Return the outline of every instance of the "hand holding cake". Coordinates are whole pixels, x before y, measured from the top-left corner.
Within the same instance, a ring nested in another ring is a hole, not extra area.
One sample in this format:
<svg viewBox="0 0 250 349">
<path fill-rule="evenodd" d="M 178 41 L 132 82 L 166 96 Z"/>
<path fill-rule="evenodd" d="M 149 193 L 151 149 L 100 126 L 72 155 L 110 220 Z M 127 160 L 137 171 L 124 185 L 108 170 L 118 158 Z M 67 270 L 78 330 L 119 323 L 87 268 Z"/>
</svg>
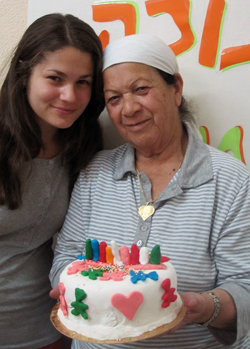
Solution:
<svg viewBox="0 0 250 349">
<path fill-rule="evenodd" d="M 210 325 L 214 327 L 223 328 L 227 327 L 234 331 L 236 330 L 234 322 L 230 322 L 230 319 L 234 318 L 236 310 L 235 306 L 231 306 L 231 298 L 228 293 L 220 289 L 215 290 L 211 291 L 214 295 L 216 293 L 218 299 L 223 299 L 223 306 L 219 300 L 219 307 L 220 313 L 212 297 L 206 292 L 202 293 L 203 294 L 191 292 L 181 294 L 182 301 L 186 311 L 185 315 L 182 320 L 175 326 L 169 330 L 168 330 L 163 334 L 168 334 L 173 333 L 188 324 L 197 324 L 197 326 L 206 327 Z"/>
</svg>

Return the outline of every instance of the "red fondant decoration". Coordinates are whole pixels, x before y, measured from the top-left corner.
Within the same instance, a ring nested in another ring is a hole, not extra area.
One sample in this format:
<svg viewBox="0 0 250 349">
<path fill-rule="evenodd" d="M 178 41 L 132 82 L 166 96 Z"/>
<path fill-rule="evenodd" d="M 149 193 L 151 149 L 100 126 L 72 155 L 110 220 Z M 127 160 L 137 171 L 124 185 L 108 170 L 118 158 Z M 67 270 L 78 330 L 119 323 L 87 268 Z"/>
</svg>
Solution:
<svg viewBox="0 0 250 349">
<path fill-rule="evenodd" d="M 107 243 L 103 241 L 99 244 L 99 261 L 105 263 L 106 263 L 106 251 Z"/>
<path fill-rule="evenodd" d="M 65 317 L 66 316 L 68 315 L 68 309 L 66 301 L 64 296 L 65 292 L 65 287 L 63 283 L 61 281 L 58 285 L 60 294 L 59 298 L 60 302 L 60 307 Z"/>
<path fill-rule="evenodd" d="M 170 304 L 170 303 L 175 301 L 177 298 L 177 296 L 173 293 L 175 292 L 175 288 L 172 288 L 170 287 L 171 285 L 170 279 L 166 279 L 162 282 L 161 286 L 165 291 L 162 297 L 163 301 L 162 306 L 163 308 L 167 308 Z"/>
<path fill-rule="evenodd" d="M 131 247 L 131 255 L 130 262 L 132 265 L 139 264 L 139 249 L 136 244 L 133 244 Z"/>
</svg>

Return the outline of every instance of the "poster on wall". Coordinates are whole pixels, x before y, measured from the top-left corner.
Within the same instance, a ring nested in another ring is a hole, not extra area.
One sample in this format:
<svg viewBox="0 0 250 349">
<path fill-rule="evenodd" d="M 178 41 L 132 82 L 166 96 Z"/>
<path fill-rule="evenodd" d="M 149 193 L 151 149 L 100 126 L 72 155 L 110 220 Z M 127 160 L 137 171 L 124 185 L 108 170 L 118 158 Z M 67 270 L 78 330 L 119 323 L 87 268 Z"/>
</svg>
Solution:
<svg viewBox="0 0 250 349">
<path fill-rule="evenodd" d="M 142 33 L 156 35 L 166 42 L 173 50 L 176 55 L 184 82 L 184 95 L 191 105 L 197 117 L 200 128 L 200 132 L 205 142 L 223 151 L 229 152 L 233 156 L 250 166 L 250 107 L 249 101 L 250 81 L 250 20 L 250 0 L 152 0 L 143 1 L 97 0 L 29 0 L 28 15 L 28 25 L 42 15 L 55 12 L 73 14 L 92 26 L 102 41 L 103 49 L 110 42 L 117 38 L 127 35 Z M 104 111 L 101 117 L 104 130 L 105 148 L 112 148 L 120 145 L 122 141 L 109 120 L 107 113 Z"/>
</svg>

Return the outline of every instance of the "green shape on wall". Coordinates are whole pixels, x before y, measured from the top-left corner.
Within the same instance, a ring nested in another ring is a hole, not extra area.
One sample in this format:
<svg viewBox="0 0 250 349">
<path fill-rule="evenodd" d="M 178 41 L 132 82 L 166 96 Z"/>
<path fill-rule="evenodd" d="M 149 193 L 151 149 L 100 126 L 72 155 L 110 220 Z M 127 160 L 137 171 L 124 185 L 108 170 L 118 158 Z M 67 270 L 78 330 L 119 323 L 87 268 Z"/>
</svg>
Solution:
<svg viewBox="0 0 250 349">
<path fill-rule="evenodd" d="M 202 136 L 203 140 L 204 143 L 209 144 L 210 144 L 209 132 L 206 126 L 201 126 L 200 125 L 199 130 Z"/>
<path fill-rule="evenodd" d="M 218 148 L 220 150 L 225 152 L 230 151 L 232 151 L 235 158 L 236 158 L 244 163 L 245 163 L 244 155 L 243 150 L 243 129 L 240 125 L 235 127 L 231 128 L 224 136 Z"/>
</svg>

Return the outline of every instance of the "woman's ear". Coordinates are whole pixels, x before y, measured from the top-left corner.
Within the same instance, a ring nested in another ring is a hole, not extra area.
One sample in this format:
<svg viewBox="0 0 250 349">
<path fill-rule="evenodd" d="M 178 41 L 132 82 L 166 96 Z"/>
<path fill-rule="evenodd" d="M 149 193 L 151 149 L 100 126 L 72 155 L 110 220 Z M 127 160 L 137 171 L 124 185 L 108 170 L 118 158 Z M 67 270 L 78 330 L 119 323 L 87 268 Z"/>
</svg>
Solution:
<svg viewBox="0 0 250 349">
<path fill-rule="evenodd" d="M 182 98 L 183 86 L 183 80 L 180 74 L 179 73 L 175 73 L 177 74 L 174 74 L 176 78 L 176 81 L 174 86 L 175 88 L 175 102 L 177 107 L 179 107 L 181 103 Z"/>
</svg>

